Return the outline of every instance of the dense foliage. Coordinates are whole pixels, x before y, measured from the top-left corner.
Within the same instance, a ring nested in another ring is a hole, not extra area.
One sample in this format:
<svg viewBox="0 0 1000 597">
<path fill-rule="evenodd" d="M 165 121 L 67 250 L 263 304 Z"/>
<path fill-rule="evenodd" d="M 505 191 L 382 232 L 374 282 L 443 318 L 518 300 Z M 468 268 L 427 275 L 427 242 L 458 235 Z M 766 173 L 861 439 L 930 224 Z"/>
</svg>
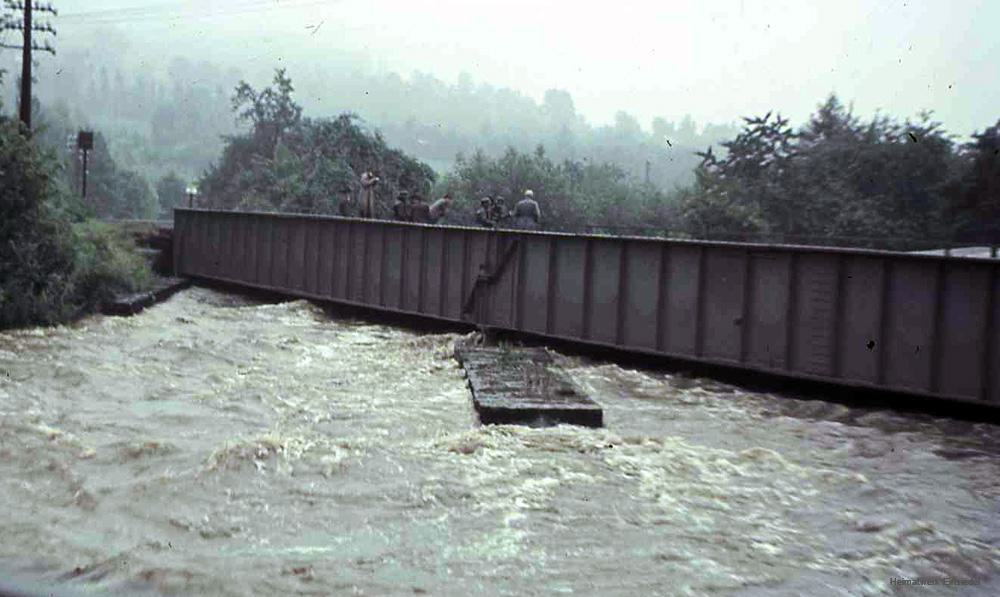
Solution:
<svg viewBox="0 0 1000 597">
<path fill-rule="evenodd" d="M 439 192 L 450 190 L 457 199 L 452 220 L 471 224 L 480 196 L 502 197 L 509 209 L 519 200 L 525 190 L 531 189 L 540 200 L 545 228 L 580 232 L 589 224 L 627 226 L 640 226 L 650 219 L 663 221 L 668 219 L 669 197 L 651 185 L 632 184 L 623 169 L 611 163 L 598 164 L 573 160 L 554 161 L 546 155 L 545 149 L 540 146 L 532 153 L 522 153 L 510 148 L 500 158 L 491 158 L 479 150 L 470 157 L 459 156 L 452 172 L 439 184 Z"/>
<path fill-rule="evenodd" d="M 187 184 L 175 172 L 170 172 L 159 179 L 156 185 L 156 193 L 160 209 L 160 218 L 166 220 L 172 220 L 173 216 L 172 211 L 174 207 L 183 206 L 187 204 Z"/>
<path fill-rule="evenodd" d="M 745 119 L 745 126 L 716 153 L 710 146 L 694 171 L 695 183 L 666 196 L 651 186 L 638 184 L 615 165 L 569 160 L 554 164 L 540 147 L 533 156 L 510 150 L 501 158 L 491 159 L 479 151 L 470 158 L 460 157 L 446 183 L 466 196 L 499 195 L 515 199 L 523 188 L 534 188 L 541 199 L 547 228 L 578 230 L 587 225 L 612 232 L 627 233 L 638 227 L 650 232 L 724 239 L 815 243 L 907 249 L 941 246 L 948 243 L 1000 243 L 1000 123 L 975 136 L 970 144 L 959 145 L 927 113 L 901 123 L 883 115 L 864 122 L 831 95 L 804 126 L 794 130 L 786 119 L 772 114 Z M 469 204 L 460 210 L 468 221 Z"/>
<path fill-rule="evenodd" d="M 927 113 L 915 121 L 898 122 L 882 115 L 863 122 L 831 95 L 803 127 L 793 130 L 785 119 L 769 113 L 763 117 L 745 119 L 745 128 L 733 139 L 722 144 L 726 154 L 721 157 L 708 150 L 696 172 L 696 184 L 681 193 L 679 206 L 684 227 L 700 236 L 764 237 L 776 240 L 819 240 L 853 236 L 854 244 L 893 246 L 892 239 L 900 239 L 900 249 L 917 242 L 969 238 L 969 233 L 993 235 L 994 243 L 1000 219 L 997 207 L 997 126 L 976 137 L 976 143 L 960 148 Z"/>
<path fill-rule="evenodd" d="M 60 189 L 57 162 L 24 134 L 19 122 L 0 116 L 0 328 L 61 321 L 90 310 L 117 292 L 136 290 L 145 284 L 149 276 L 148 267 L 127 240 L 104 225 L 81 220 L 78 214 L 83 210 Z"/>
<path fill-rule="evenodd" d="M 975 142 L 961 147 L 927 114 L 901 123 L 882 115 L 863 122 L 831 95 L 804 126 L 794 130 L 786 119 L 771 114 L 745 120 L 745 126 L 716 153 L 711 148 L 703 154 L 692 185 L 667 194 L 653 184 L 641 182 L 616 163 L 551 157 L 541 144 L 528 153 L 509 148 L 496 158 L 479 149 L 470 155 L 458 154 L 453 169 L 434 186 L 435 197 L 449 190 L 456 200 L 447 222 L 472 224 L 480 196 L 501 197 L 510 208 L 528 188 L 532 189 L 541 203 L 544 228 L 629 233 L 642 229 L 701 237 L 878 246 L 903 249 L 957 240 L 994 241 L 1000 214 L 997 196 L 997 126 L 975 136 Z M 334 119 L 307 119 L 292 98 L 293 86 L 283 71 L 278 71 L 272 86 L 259 91 L 241 82 L 233 99 L 233 110 L 250 125 L 248 134 L 228 138 L 222 159 L 201 182 L 208 206 L 333 214 L 342 188 L 348 186 L 357 194 L 360 172 L 371 168 L 387 179 L 379 194 L 385 208 L 398 188 L 426 195 L 434 174 L 428 167 L 387 146 L 379 134 L 366 132 L 357 118 L 347 114 Z"/>
<path fill-rule="evenodd" d="M 202 205 L 219 208 L 291 211 L 310 213 L 335 213 L 340 190 L 348 186 L 357 195 L 361 173 L 372 170 L 383 180 L 376 191 L 380 204 L 386 208 L 399 190 L 426 195 L 436 175 L 430 167 L 397 150 L 389 148 L 380 134 L 366 131 L 356 116 L 345 114 L 333 119 L 303 119 L 301 109 L 292 98 L 293 85 L 283 70 L 277 70 L 271 86 L 258 91 L 243 81 L 238 87 L 231 103 L 239 119 L 249 124 L 249 133 L 227 137 L 221 160 L 209 169 L 201 181 Z"/>
<path fill-rule="evenodd" d="M 948 215 L 960 237 L 973 238 L 978 240 L 989 239 L 993 242 L 1000 242 L 1000 120 L 995 125 L 978 134 L 973 135 L 973 141 L 963 146 L 959 157 L 962 163 L 961 175 L 952 189 Z"/>
</svg>

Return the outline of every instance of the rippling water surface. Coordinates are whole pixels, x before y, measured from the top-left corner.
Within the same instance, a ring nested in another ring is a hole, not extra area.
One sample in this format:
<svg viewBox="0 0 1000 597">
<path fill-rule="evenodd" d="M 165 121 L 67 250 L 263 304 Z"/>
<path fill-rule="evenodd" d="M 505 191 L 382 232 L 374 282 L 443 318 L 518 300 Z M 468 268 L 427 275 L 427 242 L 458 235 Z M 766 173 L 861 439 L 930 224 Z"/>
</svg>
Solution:
<svg viewBox="0 0 1000 597">
<path fill-rule="evenodd" d="M 461 374 L 450 354 L 456 335 L 428 335 L 329 316 L 308 302 L 264 304 L 204 289 L 192 289 L 132 319 L 94 317 L 74 326 L 0 333 L 0 570 L 89 592 L 165 594 L 482 594 L 719 595 L 1000 594 L 1000 427 L 908 416 L 749 393 L 727 385 L 563 357 L 558 360 L 605 409 L 606 429 L 478 427 Z M 982 579 L 983 584 L 962 589 L 892 587 L 891 577 Z"/>
</svg>

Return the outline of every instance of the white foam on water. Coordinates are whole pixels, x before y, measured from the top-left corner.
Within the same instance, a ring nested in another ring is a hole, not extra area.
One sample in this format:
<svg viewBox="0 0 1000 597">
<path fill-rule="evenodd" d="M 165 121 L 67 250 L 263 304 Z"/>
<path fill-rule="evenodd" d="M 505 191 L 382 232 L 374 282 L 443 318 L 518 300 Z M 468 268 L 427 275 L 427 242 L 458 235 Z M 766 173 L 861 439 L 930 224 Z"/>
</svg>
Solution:
<svg viewBox="0 0 1000 597">
<path fill-rule="evenodd" d="M 95 317 L 70 327 L 0 332 L 0 412 L 0 502 L 11 506 L 0 518 L 0 535 L 15 538 L 17 549 L 0 544 L 0 567 L 30 552 L 46 557 L 55 577 L 82 566 L 80 578 L 96 587 L 225 594 L 292 593 L 305 586 L 320 593 L 341 592 L 345 581 L 368 593 L 411 591 L 408 578 L 435 595 L 470 586 L 473 593 L 704 594 L 782 590 L 820 594 L 888 594 L 892 575 L 994 576 L 1000 567 L 1000 462 L 996 428 L 882 414 L 752 393 L 725 384 L 557 356 L 557 360 L 605 409 L 606 428 L 477 426 L 464 380 L 451 355 L 456 335 L 420 334 L 357 321 L 335 320 L 307 301 L 262 304 L 195 287 L 130 319 Z"/>
</svg>

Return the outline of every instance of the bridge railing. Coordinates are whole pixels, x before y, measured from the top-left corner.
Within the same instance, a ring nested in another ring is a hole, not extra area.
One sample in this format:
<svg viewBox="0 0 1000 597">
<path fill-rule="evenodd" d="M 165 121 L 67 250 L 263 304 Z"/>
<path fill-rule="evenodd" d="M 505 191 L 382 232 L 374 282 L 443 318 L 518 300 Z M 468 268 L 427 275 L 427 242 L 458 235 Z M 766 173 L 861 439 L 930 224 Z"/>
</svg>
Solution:
<svg viewBox="0 0 1000 597">
<path fill-rule="evenodd" d="M 332 217 L 177 209 L 175 213 L 174 244 L 176 269 L 182 275 L 229 282 L 305 297 L 453 321 L 465 321 L 575 341 L 796 377 L 967 401 L 1000 403 L 998 260 L 855 249 L 478 229 Z"/>
</svg>

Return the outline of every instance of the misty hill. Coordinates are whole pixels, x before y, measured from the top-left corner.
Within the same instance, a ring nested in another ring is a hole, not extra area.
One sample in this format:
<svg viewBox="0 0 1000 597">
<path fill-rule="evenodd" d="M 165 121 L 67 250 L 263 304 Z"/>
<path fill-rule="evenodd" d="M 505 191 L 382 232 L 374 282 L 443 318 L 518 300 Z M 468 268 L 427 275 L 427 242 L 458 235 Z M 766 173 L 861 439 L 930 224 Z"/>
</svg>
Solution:
<svg viewBox="0 0 1000 597">
<path fill-rule="evenodd" d="M 551 158 L 618 164 L 635 181 L 644 181 L 648 164 L 650 182 L 664 190 L 693 182 L 692 171 L 699 161 L 694 152 L 735 135 L 736 127 L 708 125 L 700 129 L 689 116 L 676 123 L 660 117 L 645 128 L 629 113 L 619 112 L 612 126 L 592 126 L 576 110 L 572 97 L 566 91 L 548 90 L 541 103 L 514 90 L 478 83 L 465 74 L 453 85 L 427 74 L 415 73 L 406 79 L 394 73 L 383 75 L 343 68 L 328 71 L 318 64 L 311 72 L 291 72 L 307 114 L 317 117 L 332 116 L 347 111 L 360 115 L 370 128 L 380 130 L 386 141 L 445 173 L 459 154 L 468 155 L 478 149 L 497 157 L 509 147 L 525 152 L 543 144 Z M 244 76 L 240 70 L 206 61 L 196 62 L 176 57 L 159 66 L 130 64 L 127 57 L 97 50 L 69 48 L 59 56 L 58 67 L 43 63 L 37 70 L 36 96 L 69 125 L 92 127 L 106 135 L 117 163 L 155 180 L 172 171 L 192 180 L 216 161 L 223 148 L 222 136 L 238 132 L 231 110 L 231 91 Z M 3 90 L 8 107 L 17 105 L 15 84 Z M 8 53 L 0 63 L 14 73 L 13 53 Z"/>
</svg>

